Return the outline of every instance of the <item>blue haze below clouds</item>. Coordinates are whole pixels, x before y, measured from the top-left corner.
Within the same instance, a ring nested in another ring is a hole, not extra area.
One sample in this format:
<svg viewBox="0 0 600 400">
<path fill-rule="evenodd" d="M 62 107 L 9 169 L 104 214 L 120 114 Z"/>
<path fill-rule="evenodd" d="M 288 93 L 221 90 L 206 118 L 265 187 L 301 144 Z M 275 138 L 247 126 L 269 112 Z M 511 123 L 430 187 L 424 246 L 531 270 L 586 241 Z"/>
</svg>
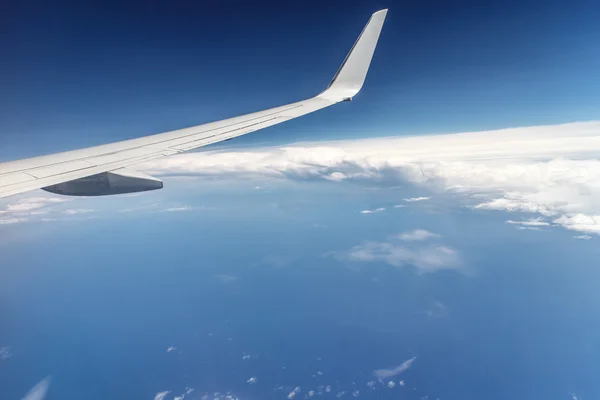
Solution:
<svg viewBox="0 0 600 400">
<path fill-rule="evenodd" d="M 175 396 L 191 385 L 199 392 L 232 391 L 241 398 L 283 399 L 297 385 L 306 392 L 320 384 L 333 385 L 333 391 L 360 389 L 360 398 L 419 398 L 568 399 L 570 390 L 587 399 L 600 395 L 595 369 L 600 357 L 598 346 L 600 299 L 596 291 L 598 247 L 591 241 L 572 241 L 565 231 L 517 231 L 496 214 L 466 212 L 441 197 L 397 209 L 390 208 L 407 193 L 406 189 L 369 190 L 345 185 L 264 182 L 261 190 L 237 181 L 197 184 L 174 180 L 169 183 L 172 190 L 150 194 L 148 200 L 171 206 L 184 203 L 198 208 L 183 212 L 109 214 L 87 222 L 67 221 L 43 224 L 37 235 L 0 246 L 3 258 L 0 283 L 3 328 L 0 343 L 10 343 L 14 356 L 0 364 L 1 398 L 17 398 L 47 373 L 54 376 L 48 399 L 152 398 L 158 392 L 171 389 Z M 346 265 L 325 254 L 349 248 L 366 240 L 381 241 L 391 234 L 422 227 L 441 234 L 443 243 L 459 250 L 469 270 L 419 274 L 412 266 L 399 269 L 382 263 Z M 366 385 L 374 369 L 394 366 L 413 356 L 418 358 L 402 376 L 407 386 L 371 391 Z M 365 215 L 358 212 L 375 204 L 389 208 L 385 213 Z M 186 187 L 188 196 L 171 198 Z M 255 385 L 245 383 L 252 375 L 259 378 Z M 232 200 L 231 191 L 238 192 L 237 202 Z M 282 384 L 288 391 L 272 390 Z"/>
</svg>

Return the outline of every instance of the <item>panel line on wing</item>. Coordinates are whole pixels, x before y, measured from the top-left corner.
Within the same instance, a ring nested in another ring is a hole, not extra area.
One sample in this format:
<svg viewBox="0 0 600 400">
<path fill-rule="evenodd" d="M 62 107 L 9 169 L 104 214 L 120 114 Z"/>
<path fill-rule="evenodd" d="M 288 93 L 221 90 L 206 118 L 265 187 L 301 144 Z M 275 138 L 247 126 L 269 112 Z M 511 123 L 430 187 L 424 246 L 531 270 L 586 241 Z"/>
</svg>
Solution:
<svg viewBox="0 0 600 400">
<path fill-rule="evenodd" d="M 66 161 L 40 165 L 32 168 L 25 168 L 17 170 L 12 170 L 5 173 L 0 173 L 0 179 L 1 177 L 15 173 L 30 171 L 34 169 L 51 167 L 59 165 L 65 165 L 74 162 L 88 160 L 94 158 L 119 154 L 124 152 L 175 141 L 187 138 L 225 128 L 245 123 L 270 116 L 286 112 L 295 109 L 303 107 L 302 103 L 271 113 L 269 113 L 241 121 L 198 132 L 192 133 L 147 144 L 132 147 L 120 150 L 97 154 L 91 157 L 89 156 L 76 158 Z M 223 133 L 212 135 L 205 138 L 209 138 L 229 132 L 231 131 L 227 131 Z M 237 129 L 244 129 L 247 126 L 245 126 Z M 204 139 L 204 138 L 193 140 L 198 141 Z M 178 131 L 165 132 L 168 133 L 173 133 Z M 59 175 L 60 174 L 56 174 L 52 176 Z M 168 148 L 172 148 L 169 145 Z"/>
</svg>

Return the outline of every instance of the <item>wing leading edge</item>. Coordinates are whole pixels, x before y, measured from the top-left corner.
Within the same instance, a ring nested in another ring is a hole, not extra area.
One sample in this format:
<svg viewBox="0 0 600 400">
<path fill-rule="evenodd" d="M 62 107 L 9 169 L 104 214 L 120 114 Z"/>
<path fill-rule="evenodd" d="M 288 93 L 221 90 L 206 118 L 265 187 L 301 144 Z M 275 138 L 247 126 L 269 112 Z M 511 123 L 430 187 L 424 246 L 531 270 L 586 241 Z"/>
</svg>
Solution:
<svg viewBox="0 0 600 400">
<path fill-rule="evenodd" d="M 104 195 L 160 189 L 163 185 L 158 179 L 130 170 L 131 166 L 149 160 L 184 152 L 246 134 L 302 116 L 343 101 L 351 100 L 362 88 L 388 10 L 380 10 L 372 15 L 354 45 L 326 90 L 313 98 L 266 110 L 215 122 L 110 144 L 4 163 L 0 163 L 0 198 L 38 189 L 66 195 Z"/>
</svg>

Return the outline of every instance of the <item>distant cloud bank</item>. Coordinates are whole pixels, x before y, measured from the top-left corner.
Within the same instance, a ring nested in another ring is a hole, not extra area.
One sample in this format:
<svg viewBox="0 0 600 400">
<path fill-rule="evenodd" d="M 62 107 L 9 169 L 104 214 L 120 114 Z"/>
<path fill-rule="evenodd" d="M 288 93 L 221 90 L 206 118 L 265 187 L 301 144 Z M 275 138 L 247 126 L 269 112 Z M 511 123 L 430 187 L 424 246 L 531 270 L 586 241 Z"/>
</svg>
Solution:
<svg viewBox="0 0 600 400">
<path fill-rule="evenodd" d="M 154 161 L 144 164 L 144 169 L 156 175 L 192 175 L 209 177 L 252 178 L 267 178 L 301 180 L 351 181 L 392 186 L 401 183 L 409 183 L 435 193 L 450 192 L 470 195 L 468 205 L 474 209 L 534 213 L 547 218 L 549 222 L 577 232 L 600 234 L 600 121 L 443 135 L 335 141 L 323 143 L 305 143 L 288 146 L 186 154 Z M 425 201 L 429 197 L 404 198 L 408 202 Z"/>
</svg>

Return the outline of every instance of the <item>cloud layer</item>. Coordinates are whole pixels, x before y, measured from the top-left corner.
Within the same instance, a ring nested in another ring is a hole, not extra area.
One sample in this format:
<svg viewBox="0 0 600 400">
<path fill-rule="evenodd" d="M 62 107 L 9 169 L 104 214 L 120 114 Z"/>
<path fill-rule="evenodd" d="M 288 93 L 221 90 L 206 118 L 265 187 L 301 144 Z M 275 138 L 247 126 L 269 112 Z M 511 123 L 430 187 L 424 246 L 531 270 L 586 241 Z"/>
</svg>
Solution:
<svg viewBox="0 0 600 400">
<path fill-rule="evenodd" d="M 547 217 L 553 223 L 571 230 L 588 233 L 600 233 L 600 121 L 549 126 L 543 126 L 446 135 L 337 141 L 325 143 L 309 143 L 249 150 L 219 151 L 186 154 L 154 161 L 144 165 L 144 169 L 156 175 L 193 175 L 227 178 L 269 178 L 303 180 L 310 179 L 375 183 L 386 185 L 409 183 L 436 192 L 462 193 L 472 195 L 468 205 L 476 209 L 534 213 Z M 428 200 L 423 197 L 404 200 L 411 202 Z"/>
</svg>

